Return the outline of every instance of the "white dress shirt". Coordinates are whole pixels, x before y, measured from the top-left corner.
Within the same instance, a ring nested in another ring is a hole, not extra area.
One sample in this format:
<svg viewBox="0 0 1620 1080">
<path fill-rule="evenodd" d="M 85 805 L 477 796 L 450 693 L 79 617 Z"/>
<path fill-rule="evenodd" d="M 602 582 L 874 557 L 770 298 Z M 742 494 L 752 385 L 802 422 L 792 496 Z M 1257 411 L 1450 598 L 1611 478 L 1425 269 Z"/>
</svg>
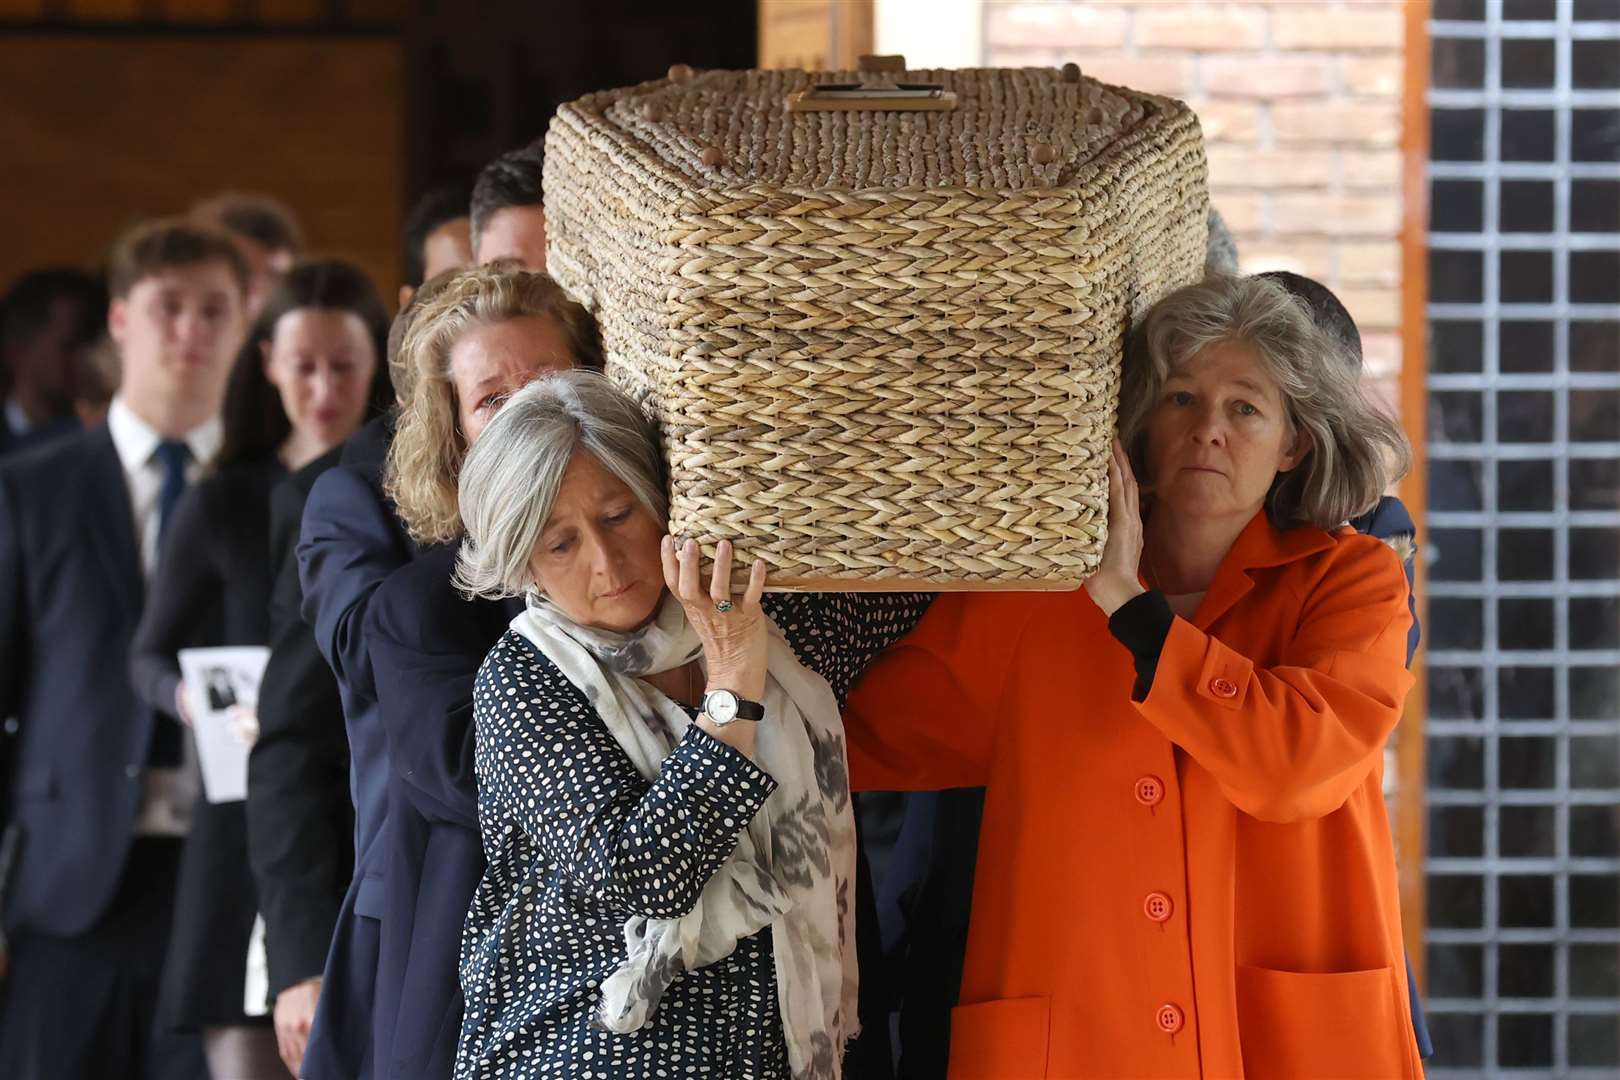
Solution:
<svg viewBox="0 0 1620 1080">
<path fill-rule="evenodd" d="M 33 429 L 34 425 L 20 403 L 14 398 L 8 398 L 5 402 L 5 421 L 13 435 L 20 438 L 26 435 Z"/>
<path fill-rule="evenodd" d="M 149 585 L 157 565 L 163 469 L 154 455 L 164 436 L 129 408 L 120 394 L 113 399 L 105 421 L 118 455 L 131 499 L 131 507 L 144 578 Z M 144 794 L 136 826 L 136 835 L 184 835 L 188 828 L 192 805 L 201 787 L 192 739 L 183 739 L 183 756 L 180 768 L 148 768 Z M 222 425 L 216 416 L 183 436 L 193 456 L 187 470 L 188 483 L 194 482 L 221 446 Z"/>
</svg>

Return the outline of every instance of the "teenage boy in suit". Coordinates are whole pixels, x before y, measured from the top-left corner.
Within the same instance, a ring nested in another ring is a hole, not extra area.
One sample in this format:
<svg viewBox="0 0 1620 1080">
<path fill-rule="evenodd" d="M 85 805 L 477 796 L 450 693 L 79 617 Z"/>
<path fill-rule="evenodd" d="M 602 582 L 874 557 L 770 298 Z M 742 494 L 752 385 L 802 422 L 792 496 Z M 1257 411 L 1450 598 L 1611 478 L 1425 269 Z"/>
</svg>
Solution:
<svg viewBox="0 0 1620 1080">
<path fill-rule="evenodd" d="M 141 226 L 119 243 L 110 274 L 109 330 L 122 355 L 123 382 L 103 425 L 21 454 L 0 465 L 0 713 L 16 726 L 15 783 L 4 818 L 21 847 L 6 888 L 7 979 L 0 991 L 0 1074 L 14 1080 L 150 1080 L 207 1076 L 197 1038 L 155 1031 L 153 1020 L 181 850 L 198 781 L 179 725 L 139 703 L 128 681 L 127 656 L 168 514 L 220 444 L 219 407 L 233 356 L 244 333 L 248 268 L 228 238 L 205 227 L 168 219 Z"/>
</svg>

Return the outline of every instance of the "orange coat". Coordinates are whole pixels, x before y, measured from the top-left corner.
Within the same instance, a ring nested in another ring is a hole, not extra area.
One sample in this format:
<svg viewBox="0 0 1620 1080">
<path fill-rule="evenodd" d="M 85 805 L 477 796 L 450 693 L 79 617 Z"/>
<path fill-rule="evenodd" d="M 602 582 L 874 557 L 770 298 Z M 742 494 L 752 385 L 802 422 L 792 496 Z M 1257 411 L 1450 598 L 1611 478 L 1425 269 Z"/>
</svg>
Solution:
<svg viewBox="0 0 1620 1080">
<path fill-rule="evenodd" d="M 1412 680 L 1406 669 L 1407 583 L 1398 557 L 1379 541 L 1345 531 L 1277 530 L 1260 514 L 1237 540 L 1193 620 L 1175 619 L 1146 701 L 1132 703 L 1133 662 L 1087 594 L 954 594 L 941 597 L 915 630 L 866 674 L 846 713 L 852 776 L 858 790 L 988 785 L 960 1007 L 952 1014 L 951 1080 L 1095 1077 L 1420 1078 L 1408 1007 L 1393 847 L 1381 789 L 1383 751 Z"/>
</svg>

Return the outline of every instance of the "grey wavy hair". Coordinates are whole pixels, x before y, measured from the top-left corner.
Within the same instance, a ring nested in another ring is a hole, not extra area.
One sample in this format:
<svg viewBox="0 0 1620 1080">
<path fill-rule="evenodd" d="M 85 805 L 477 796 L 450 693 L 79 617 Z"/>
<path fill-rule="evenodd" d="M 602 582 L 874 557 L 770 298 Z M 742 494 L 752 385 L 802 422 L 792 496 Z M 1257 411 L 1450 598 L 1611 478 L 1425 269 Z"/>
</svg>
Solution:
<svg viewBox="0 0 1620 1080">
<path fill-rule="evenodd" d="M 1122 380 L 1119 420 L 1120 437 L 1139 476 L 1145 476 L 1148 421 L 1169 376 L 1212 347 L 1234 343 L 1249 345 L 1280 390 L 1291 431 L 1305 431 L 1312 445 L 1301 464 L 1277 476 L 1266 499 L 1267 514 L 1280 529 L 1305 524 L 1331 530 L 1372 509 L 1386 489 L 1410 469 L 1411 447 L 1401 427 L 1363 395 L 1354 358 L 1338 355 L 1344 346 L 1314 324 L 1308 307 L 1275 282 L 1261 277 L 1217 275 L 1171 293 L 1156 304 L 1133 339 Z"/>
<path fill-rule="evenodd" d="M 490 422 L 466 457 L 459 474 L 459 514 L 465 529 L 453 582 L 467 597 L 496 599 L 520 595 L 532 586 L 531 557 L 552 512 L 567 467 L 576 452 L 590 453 L 609 472 L 621 480 L 661 524 L 667 522 L 664 464 L 656 429 L 632 399 L 599 372 L 576 369 L 542 375 L 514 394 Z"/>
</svg>

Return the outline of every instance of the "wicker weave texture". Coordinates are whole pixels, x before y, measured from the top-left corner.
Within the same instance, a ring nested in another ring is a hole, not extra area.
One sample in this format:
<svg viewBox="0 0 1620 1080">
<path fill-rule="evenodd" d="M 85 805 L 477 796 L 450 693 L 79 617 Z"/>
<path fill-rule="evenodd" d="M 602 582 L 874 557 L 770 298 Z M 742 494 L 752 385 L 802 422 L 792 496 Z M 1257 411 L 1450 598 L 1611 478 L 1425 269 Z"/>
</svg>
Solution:
<svg viewBox="0 0 1620 1080">
<path fill-rule="evenodd" d="M 671 532 L 735 542 L 743 556 L 765 558 L 773 586 L 808 588 L 1072 588 L 1096 567 L 1106 535 L 1106 472 L 1125 333 L 1157 298 L 1200 277 L 1208 225 L 1204 154 L 1196 118 L 1182 103 L 1037 68 L 907 72 L 902 81 L 938 81 L 959 96 L 955 112 L 787 113 L 786 96 L 817 81 L 855 81 L 854 73 L 712 72 L 593 95 L 560 108 L 547 137 L 548 269 L 601 319 L 610 372 L 660 421 L 671 471 Z"/>
</svg>

